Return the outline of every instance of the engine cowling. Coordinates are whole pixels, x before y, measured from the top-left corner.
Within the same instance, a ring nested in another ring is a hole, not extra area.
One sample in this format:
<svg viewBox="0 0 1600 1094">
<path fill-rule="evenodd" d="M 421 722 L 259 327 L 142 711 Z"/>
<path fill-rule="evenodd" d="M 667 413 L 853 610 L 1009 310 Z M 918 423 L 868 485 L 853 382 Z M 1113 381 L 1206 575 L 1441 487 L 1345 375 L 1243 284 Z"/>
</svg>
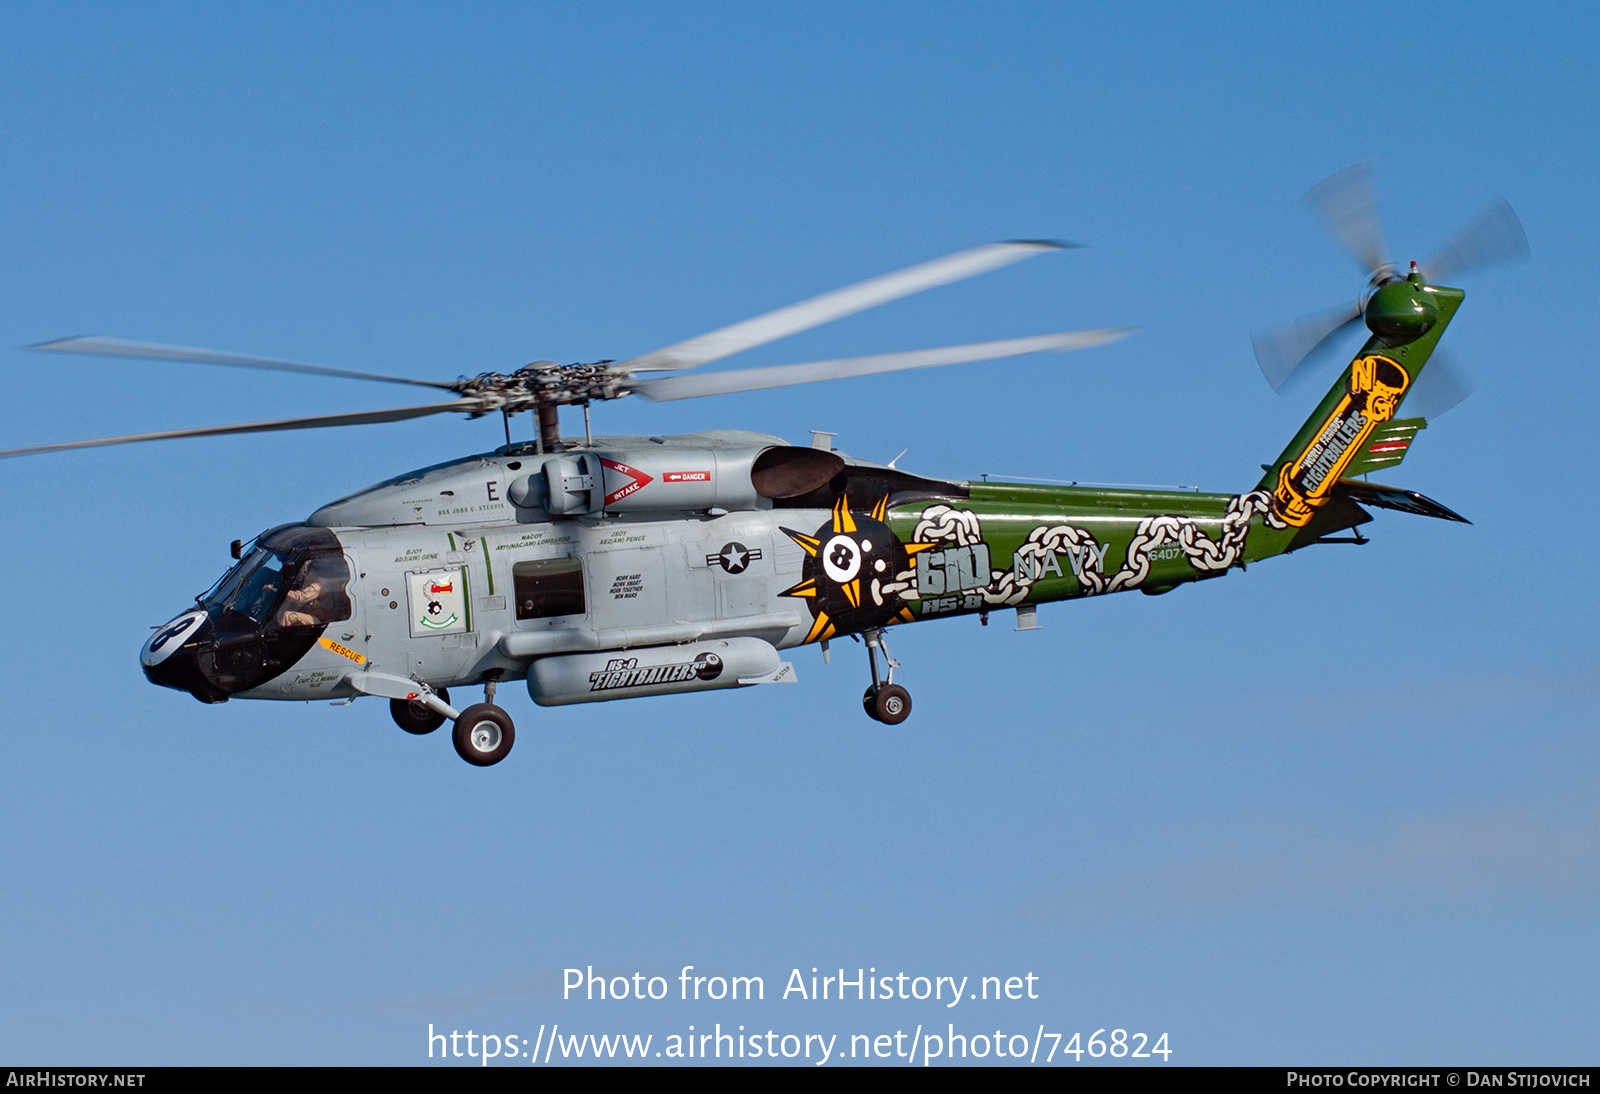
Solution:
<svg viewBox="0 0 1600 1094">
<path fill-rule="evenodd" d="M 540 468 L 518 478 L 506 492 L 512 503 L 524 508 L 542 508 L 557 516 L 600 513 L 701 511 L 717 508 L 733 511 L 757 508 L 761 497 L 752 480 L 751 468 L 764 448 L 713 449 L 674 447 L 616 449 L 548 457 Z"/>
</svg>

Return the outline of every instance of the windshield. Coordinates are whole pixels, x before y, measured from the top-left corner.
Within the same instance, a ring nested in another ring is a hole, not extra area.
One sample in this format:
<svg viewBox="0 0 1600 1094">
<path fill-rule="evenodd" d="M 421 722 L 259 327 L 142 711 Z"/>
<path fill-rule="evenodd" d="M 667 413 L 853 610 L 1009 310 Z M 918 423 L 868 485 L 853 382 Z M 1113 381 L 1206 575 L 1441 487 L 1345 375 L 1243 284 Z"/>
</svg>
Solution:
<svg viewBox="0 0 1600 1094">
<path fill-rule="evenodd" d="M 198 600 L 208 610 L 221 609 L 260 624 L 270 618 L 286 586 L 286 576 L 294 577 L 275 617 L 279 626 L 319 626 L 351 617 L 352 607 L 346 588 L 351 575 L 343 555 L 313 556 L 300 563 L 297 570 L 290 575 L 290 558 L 278 552 L 259 547 L 223 576 L 215 586 Z"/>
<path fill-rule="evenodd" d="M 237 590 L 240 584 L 271 554 L 267 551 L 258 548 L 225 573 L 211 589 L 196 599 L 206 608 L 215 608 L 227 602 Z"/>
<path fill-rule="evenodd" d="M 214 589 L 203 597 L 201 602 L 208 610 L 221 607 L 258 623 L 263 621 L 282 587 L 282 576 L 285 560 L 276 553 L 258 548 L 224 576 Z"/>
<path fill-rule="evenodd" d="M 225 603 L 226 609 L 258 623 L 264 621 L 283 587 L 284 559 L 276 553 L 261 551 L 256 553 L 261 556 L 243 577 Z"/>
</svg>

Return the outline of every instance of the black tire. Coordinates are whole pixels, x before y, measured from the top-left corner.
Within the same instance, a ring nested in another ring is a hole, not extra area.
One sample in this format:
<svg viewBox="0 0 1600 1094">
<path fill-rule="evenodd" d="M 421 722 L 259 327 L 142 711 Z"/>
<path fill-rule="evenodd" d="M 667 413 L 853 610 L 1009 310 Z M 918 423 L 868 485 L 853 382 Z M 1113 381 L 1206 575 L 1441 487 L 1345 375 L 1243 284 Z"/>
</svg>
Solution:
<svg viewBox="0 0 1600 1094">
<path fill-rule="evenodd" d="M 898 685 L 888 684 L 879 688 L 874 703 L 876 719 L 885 724 L 894 725 L 901 723 L 908 717 L 911 711 L 911 697 L 906 689 Z"/>
<path fill-rule="evenodd" d="M 421 703 L 413 700 L 391 699 L 391 716 L 398 726 L 409 733 L 419 735 L 430 733 L 439 728 L 446 720 L 444 715 Z M 446 688 L 438 688 L 435 693 L 448 706 L 449 694 Z"/>
<path fill-rule="evenodd" d="M 880 720 L 875 707 L 875 703 L 877 688 L 870 685 L 864 693 L 862 701 L 864 710 L 867 715 L 875 720 Z"/>
<path fill-rule="evenodd" d="M 454 726 L 453 737 L 454 747 L 463 760 L 476 766 L 490 766 L 503 760 L 512 749 L 515 738 L 514 725 L 507 712 L 493 704 L 482 703 L 471 706 L 462 711 Z"/>
</svg>

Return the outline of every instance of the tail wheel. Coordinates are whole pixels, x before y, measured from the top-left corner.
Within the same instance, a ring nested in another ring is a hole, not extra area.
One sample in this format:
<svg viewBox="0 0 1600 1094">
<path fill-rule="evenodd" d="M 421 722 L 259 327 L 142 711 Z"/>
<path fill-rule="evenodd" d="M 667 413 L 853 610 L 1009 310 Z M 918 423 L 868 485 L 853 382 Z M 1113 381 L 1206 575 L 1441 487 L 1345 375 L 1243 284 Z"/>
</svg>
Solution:
<svg viewBox="0 0 1600 1094">
<path fill-rule="evenodd" d="M 392 699 L 390 705 L 392 718 L 400 728 L 409 733 L 420 735 L 430 733 L 439 728 L 446 720 L 445 716 L 422 703 L 414 700 Z M 442 687 L 435 690 L 438 696 L 446 705 L 450 704 L 448 690 Z"/>
<path fill-rule="evenodd" d="M 455 723 L 453 734 L 454 747 L 463 760 L 476 766 L 490 766 L 503 760 L 512 749 L 515 737 L 514 724 L 506 711 L 492 704 L 480 703 L 469 707 L 462 711 Z"/>
<path fill-rule="evenodd" d="M 912 705 L 910 696 L 906 688 L 893 684 L 887 684 L 878 688 L 873 701 L 873 715 L 881 722 L 891 725 L 900 724 L 910 715 Z"/>
</svg>

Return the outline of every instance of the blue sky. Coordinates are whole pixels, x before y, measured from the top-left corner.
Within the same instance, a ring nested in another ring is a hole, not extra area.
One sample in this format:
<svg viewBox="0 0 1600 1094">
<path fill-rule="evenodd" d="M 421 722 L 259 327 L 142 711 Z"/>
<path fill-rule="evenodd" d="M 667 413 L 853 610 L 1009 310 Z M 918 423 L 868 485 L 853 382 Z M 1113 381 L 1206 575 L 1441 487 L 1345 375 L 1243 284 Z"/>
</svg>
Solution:
<svg viewBox="0 0 1600 1094">
<path fill-rule="evenodd" d="M 1246 489 L 1308 413 L 1315 394 L 1277 398 L 1252 362 L 1249 330 L 1355 296 L 1362 280 L 1297 201 L 1308 186 L 1354 160 L 1374 159 L 1396 259 L 1421 258 L 1498 192 L 1521 214 L 1534 262 L 1476 275 L 1446 341 L 1481 390 L 1422 434 L 1393 483 L 1426 492 L 1475 521 L 1470 527 L 1382 513 L 1367 547 L 1312 550 L 1174 594 L 1045 607 L 1036 634 L 954 619 L 894 636 L 916 712 L 896 730 L 863 718 L 859 648 L 798 652 L 799 686 L 544 711 L 507 689 L 519 744 L 499 768 L 469 769 L 440 736 L 408 738 L 373 699 L 344 708 L 236 702 L 212 709 L 143 682 L 137 646 L 228 564 L 226 545 L 390 474 L 496 445 L 499 423 L 445 418 L 365 429 L 129 447 L 4 462 L 0 545 L 15 591 L 0 643 L 11 710 L 0 759 L 0 1058 L 40 1063 L 425 1063 L 427 1026 L 533 1036 L 540 1027 L 666 1035 L 717 1024 L 848 1035 L 962 1020 L 1014 1030 L 1167 1032 L 1178 1063 L 1594 1062 L 1600 851 L 1593 560 L 1597 112 L 1594 12 L 1582 4 L 1386 13 L 1358 5 L 1169 6 L 949 5 L 9 6 L 0 17 L 0 347 L 83 333 L 199 345 L 428 378 L 555 360 L 623 358 L 855 280 L 993 239 L 1057 237 L 1087 245 L 860 315 L 730 361 L 742 367 L 1127 323 L 1141 333 L 1109 349 L 675 404 L 598 407 L 599 431 L 833 430 L 846 451 L 938 476 L 1017 475 Z M 186 366 L 47 358 L 5 348 L 4 446 L 398 404 L 377 385 Z M 959 976 L 1037 974 L 1041 996 L 961 1017 L 930 1003 L 809 1005 L 773 999 L 793 967 Z M 673 976 L 685 966 L 766 978 L 767 1003 L 577 1003 L 559 998 L 563 967 Z"/>
</svg>

